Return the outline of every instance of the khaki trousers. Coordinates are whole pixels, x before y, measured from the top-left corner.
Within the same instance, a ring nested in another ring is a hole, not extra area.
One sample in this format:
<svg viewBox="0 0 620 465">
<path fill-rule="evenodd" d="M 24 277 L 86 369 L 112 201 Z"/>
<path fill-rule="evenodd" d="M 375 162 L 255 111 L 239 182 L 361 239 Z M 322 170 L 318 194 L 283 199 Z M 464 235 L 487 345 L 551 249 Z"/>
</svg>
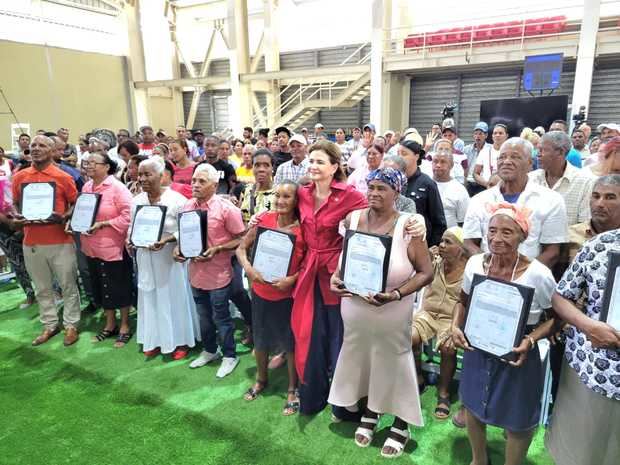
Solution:
<svg viewBox="0 0 620 465">
<path fill-rule="evenodd" d="M 46 329 L 53 329 L 58 326 L 59 321 L 54 295 L 53 286 L 54 278 L 61 288 L 64 302 L 63 321 L 65 328 L 76 326 L 80 319 L 80 308 L 79 291 L 77 283 L 77 265 L 76 252 L 74 244 L 56 244 L 50 245 L 23 246 L 24 257 L 27 270 L 34 284 L 36 297 L 39 305 L 40 320 Z"/>
</svg>

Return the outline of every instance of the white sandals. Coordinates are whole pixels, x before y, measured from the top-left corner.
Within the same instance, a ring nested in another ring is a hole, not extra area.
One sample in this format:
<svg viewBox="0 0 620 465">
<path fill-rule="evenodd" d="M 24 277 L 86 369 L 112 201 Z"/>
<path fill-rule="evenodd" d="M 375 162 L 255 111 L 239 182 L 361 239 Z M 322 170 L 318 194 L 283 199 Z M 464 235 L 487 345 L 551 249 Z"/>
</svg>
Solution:
<svg viewBox="0 0 620 465">
<path fill-rule="evenodd" d="M 382 457 L 391 459 L 400 457 L 402 455 L 406 445 L 410 437 L 410 434 L 408 430 L 402 430 L 392 427 L 391 426 L 390 432 L 398 435 L 405 440 L 402 442 L 398 440 L 388 437 L 385 442 L 382 448 L 381 453 Z M 393 454 L 388 454 L 384 452 L 387 447 L 393 448 L 396 452 Z"/>
<path fill-rule="evenodd" d="M 356 430 L 354 436 L 355 444 L 359 447 L 366 448 L 371 444 L 374 434 L 377 425 L 380 417 L 372 418 L 363 416 L 361 419 L 360 426 Z M 357 436 L 361 436 L 368 441 L 364 443 L 358 440 Z M 373 429 L 362 426 L 364 424 L 373 425 L 372 428 Z"/>
</svg>

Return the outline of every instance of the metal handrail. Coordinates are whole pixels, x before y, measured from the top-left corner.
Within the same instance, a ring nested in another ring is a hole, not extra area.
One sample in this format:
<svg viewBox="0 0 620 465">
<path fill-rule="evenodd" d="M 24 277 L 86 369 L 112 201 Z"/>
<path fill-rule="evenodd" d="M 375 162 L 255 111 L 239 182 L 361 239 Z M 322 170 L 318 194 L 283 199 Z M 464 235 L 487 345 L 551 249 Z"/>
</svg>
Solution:
<svg viewBox="0 0 620 465">
<path fill-rule="evenodd" d="M 299 87 L 290 95 L 275 109 L 275 113 L 280 115 L 284 113 L 286 109 L 299 100 L 300 104 L 321 92 L 324 88 L 329 91 L 329 99 L 331 102 L 332 96 L 331 91 L 340 81 L 337 80 L 329 82 L 327 86 L 317 78 L 307 84 L 303 85 L 303 78 L 300 77 L 284 88 L 279 94 L 281 98 L 287 90 L 294 86 Z M 337 66 L 344 66 L 365 47 L 370 44 L 366 41 L 356 49 Z M 356 62 L 357 65 L 366 63 L 370 58 L 370 52 Z M 304 98 L 304 93 L 318 85 L 318 89 L 313 92 L 308 96 Z M 264 113 L 267 109 L 267 104 L 259 110 Z M 255 125 L 258 121 L 258 117 L 254 116 L 254 121 Z"/>
</svg>

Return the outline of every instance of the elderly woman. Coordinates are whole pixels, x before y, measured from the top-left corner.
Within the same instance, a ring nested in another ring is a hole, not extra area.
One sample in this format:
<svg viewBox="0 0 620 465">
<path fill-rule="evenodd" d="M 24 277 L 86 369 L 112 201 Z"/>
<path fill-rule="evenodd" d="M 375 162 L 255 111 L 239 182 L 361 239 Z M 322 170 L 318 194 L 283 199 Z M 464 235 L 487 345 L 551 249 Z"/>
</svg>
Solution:
<svg viewBox="0 0 620 465">
<path fill-rule="evenodd" d="M 439 382 L 437 388 L 438 399 L 434 414 L 437 419 L 443 420 L 449 417 L 451 404 L 449 388 L 456 369 L 456 353 L 451 338 L 451 326 L 454 310 L 459 300 L 464 268 L 469 255 L 463 243 L 463 230 L 459 227 L 450 227 L 443 235 L 437 251 L 433 265 L 434 270 L 432 283 L 425 290 L 420 311 L 414 314 L 413 322 L 412 343 L 415 352 L 419 353 L 422 344 L 427 343 L 436 337 L 437 341 L 436 348 L 441 354 Z M 420 392 L 424 392 L 425 384 L 418 358 L 416 362 Z"/>
<path fill-rule="evenodd" d="M 425 241 L 420 238 L 410 239 L 405 237 L 404 229 L 409 215 L 402 215 L 395 208 L 395 202 L 403 186 L 404 178 L 401 172 L 390 168 L 373 170 L 367 175 L 368 191 L 368 208 L 349 213 L 345 221 L 347 229 L 393 237 L 386 287 L 385 293 L 355 297 L 345 287 L 340 278 L 340 265 L 331 276 L 331 290 L 342 298 L 342 316 L 344 324 L 344 335 L 342 348 L 339 356 L 328 401 L 334 405 L 345 408 L 355 406 L 363 398 L 368 397 L 366 410 L 355 433 L 355 443 L 361 447 L 369 447 L 381 413 L 388 413 L 396 416 L 381 452 L 382 456 L 390 458 L 401 456 L 409 437 L 408 424 L 423 425 L 417 386 L 415 363 L 411 346 L 411 311 L 413 304 L 413 294 L 428 284 L 432 278 L 432 268 Z"/>
<path fill-rule="evenodd" d="M 108 338 L 117 336 L 114 346 L 118 348 L 125 346 L 131 337 L 129 322 L 129 313 L 133 300 L 132 289 L 133 273 L 132 262 L 126 250 L 125 245 L 130 221 L 132 196 L 126 187 L 113 176 L 118 166 L 105 152 L 93 152 L 83 162 L 90 180 L 83 186 L 82 193 L 101 194 L 99 206 L 95 222 L 88 232 L 81 234 L 81 249 L 86 256 L 94 301 L 104 309 L 106 320 L 104 328 L 93 338 L 93 342 L 101 342 Z M 116 321 L 116 309 L 120 310 L 121 319 L 119 328 Z"/>
<path fill-rule="evenodd" d="M 162 187 L 161 182 L 164 166 L 163 161 L 156 157 L 145 161 L 139 164 L 139 181 L 143 191 L 132 199 L 132 218 L 134 218 L 137 207 L 141 205 L 159 205 L 167 207 L 161 239 L 147 248 L 138 248 L 136 254 L 138 270 L 138 311 L 137 342 L 143 345 L 143 351 L 147 357 L 153 357 L 160 353 L 173 353 L 173 359 L 178 360 L 187 357 L 188 347 L 194 347 L 198 334 L 194 303 L 188 291 L 188 278 L 186 265 L 174 262 L 172 254 L 175 240 L 174 234 L 177 230 L 177 218 L 186 202 L 185 197 L 169 188 Z"/>
<path fill-rule="evenodd" d="M 376 142 L 367 148 L 366 162 L 354 170 L 347 180 L 347 184 L 352 185 L 362 194 L 366 194 L 368 188 L 367 185 L 366 179 L 369 173 L 379 168 L 382 164 L 384 153 L 384 144 Z"/>
<path fill-rule="evenodd" d="M 541 319 L 551 308 L 551 298 L 556 284 L 550 269 L 535 259 L 530 259 L 519 253 L 518 248 L 528 235 L 530 227 L 529 210 L 504 202 L 488 206 L 491 213 L 487 236 L 490 252 L 476 255 L 469 259 L 465 268 L 460 301 L 455 310 L 452 326 L 452 336 L 455 347 L 465 349 L 460 387 L 460 398 L 466 410 L 466 424 L 473 457 L 472 465 L 488 465 L 488 458 L 486 436 L 486 424 L 503 428 L 507 431 L 506 464 L 521 464 L 524 460 L 539 420 L 544 374 L 536 341 L 551 334 L 554 321 L 553 317 L 541 324 Z M 462 330 L 465 320 L 465 304 L 470 296 L 474 273 L 534 288 L 535 292 L 527 323 L 525 336 L 513 350 L 518 360 L 507 363 L 470 346 Z"/>
<path fill-rule="evenodd" d="M 249 262 L 247 253 L 256 240 L 256 227 L 251 228 L 243 239 L 236 253 L 239 261 L 245 270 L 252 284 L 252 312 L 254 347 L 257 369 L 256 381 L 243 397 L 249 401 L 254 400 L 266 388 L 268 380 L 268 353 L 286 353 L 289 381 L 288 385 L 287 400 L 283 412 L 285 416 L 295 414 L 299 408 L 299 400 L 297 394 L 297 377 L 294 360 L 294 343 L 290 322 L 293 303 L 292 290 L 297 279 L 301 262 L 305 252 L 305 243 L 301 234 L 297 209 L 297 184 L 292 181 L 284 181 L 275 188 L 274 202 L 275 210 L 259 215 L 257 226 L 294 234 L 296 239 L 289 271 L 290 275 L 273 282 L 266 282 L 263 277 Z"/>
</svg>

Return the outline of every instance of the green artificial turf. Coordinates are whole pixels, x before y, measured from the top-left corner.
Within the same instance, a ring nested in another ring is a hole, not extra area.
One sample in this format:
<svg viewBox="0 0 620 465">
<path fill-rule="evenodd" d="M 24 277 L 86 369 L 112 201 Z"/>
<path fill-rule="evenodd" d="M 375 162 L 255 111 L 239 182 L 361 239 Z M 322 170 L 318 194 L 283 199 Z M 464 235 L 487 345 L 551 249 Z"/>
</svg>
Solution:
<svg viewBox="0 0 620 465">
<path fill-rule="evenodd" d="M 134 339 L 123 349 L 113 349 L 112 341 L 94 344 L 90 340 L 95 331 L 101 328 L 101 315 L 85 315 L 81 324 L 81 339 L 73 347 L 64 348 L 61 334 L 40 347 L 31 347 L 30 342 L 41 330 L 36 306 L 21 311 L 16 307 L 25 297 L 14 284 L 0 286 L 0 428 L 0 463 L 4 465 L 75 464 L 147 465 L 224 464 L 306 465 L 325 464 L 341 465 L 387 463 L 379 454 L 391 418 L 384 417 L 371 447 L 362 450 L 353 444 L 354 424 L 331 424 L 329 409 L 314 417 L 296 416 L 286 418 L 280 414 L 285 401 L 286 370 L 274 371 L 266 393 L 253 402 L 243 401 L 242 396 L 256 374 L 250 350 L 239 345 L 241 362 L 233 374 L 221 380 L 215 379 L 216 365 L 194 370 L 188 369 L 188 361 L 172 361 L 168 356 L 146 361 Z M 454 428 L 450 421 L 438 421 L 433 418 L 435 391 L 432 387 L 422 397 L 425 428 L 411 427 L 413 440 L 408 444 L 405 455 L 394 462 L 433 465 L 470 464 L 471 456 L 465 431 Z M 539 430 L 530 449 L 526 464 L 553 464 L 543 447 L 543 431 Z M 500 429 L 488 428 L 492 463 L 501 465 L 505 443 Z"/>
</svg>

